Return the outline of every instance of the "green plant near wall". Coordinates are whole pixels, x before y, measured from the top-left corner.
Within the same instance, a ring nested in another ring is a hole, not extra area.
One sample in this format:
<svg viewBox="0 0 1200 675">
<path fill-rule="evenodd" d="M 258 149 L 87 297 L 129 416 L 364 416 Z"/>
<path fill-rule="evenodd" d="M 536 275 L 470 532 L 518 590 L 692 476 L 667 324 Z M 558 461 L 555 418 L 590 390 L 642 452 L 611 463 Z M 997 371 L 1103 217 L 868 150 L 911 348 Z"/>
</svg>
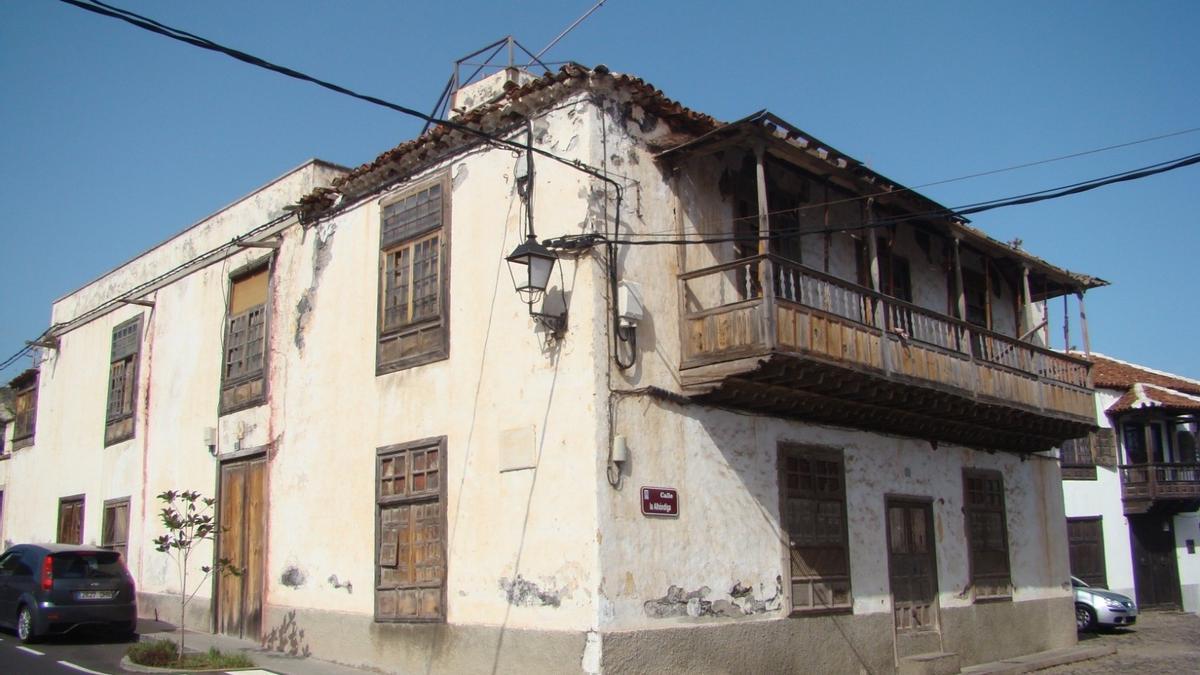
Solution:
<svg viewBox="0 0 1200 675">
<path fill-rule="evenodd" d="M 160 520 L 168 532 L 153 539 L 156 550 L 168 554 L 175 562 L 178 570 L 180 583 L 180 613 L 178 651 L 179 660 L 183 662 L 185 646 L 186 607 L 205 582 L 213 574 L 220 576 L 241 576 L 245 570 L 235 567 L 229 558 L 218 558 L 213 564 L 199 567 L 203 575 L 192 590 L 188 592 L 188 579 L 189 561 L 198 545 L 205 541 L 212 542 L 221 529 L 213 512 L 215 499 L 205 497 L 195 491 L 180 491 L 168 490 L 156 496 L 164 505 L 159 514 Z"/>
</svg>

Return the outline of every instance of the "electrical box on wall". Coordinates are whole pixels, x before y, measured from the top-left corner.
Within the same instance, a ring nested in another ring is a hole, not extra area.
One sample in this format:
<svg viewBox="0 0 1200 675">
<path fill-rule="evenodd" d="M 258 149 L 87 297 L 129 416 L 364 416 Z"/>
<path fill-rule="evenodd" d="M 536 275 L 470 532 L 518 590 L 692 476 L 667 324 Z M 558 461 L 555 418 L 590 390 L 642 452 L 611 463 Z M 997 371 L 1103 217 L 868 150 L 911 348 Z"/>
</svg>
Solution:
<svg viewBox="0 0 1200 675">
<path fill-rule="evenodd" d="M 644 319 L 645 310 L 642 301 L 641 289 L 638 283 L 630 281 L 622 281 L 618 287 L 617 301 L 620 326 L 628 328 L 633 328 Z"/>
</svg>

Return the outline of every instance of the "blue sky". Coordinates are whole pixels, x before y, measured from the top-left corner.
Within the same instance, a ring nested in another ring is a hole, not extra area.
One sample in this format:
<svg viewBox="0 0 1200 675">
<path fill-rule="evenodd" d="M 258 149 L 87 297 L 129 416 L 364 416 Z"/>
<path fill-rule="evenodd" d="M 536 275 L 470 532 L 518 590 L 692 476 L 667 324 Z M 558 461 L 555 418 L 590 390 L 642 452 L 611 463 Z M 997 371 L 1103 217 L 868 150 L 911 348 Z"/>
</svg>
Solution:
<svg viewBox="0 0 1200 675">
<path fill-rule="evenodd" d="M 1200 89 L 1198 85 L 1200 2 L 838 2 L 678 3 L 611 0 L 546 56 L 640 75 L 683 104 L 728 121 L 765 107 L 898 182 L 913 186 L 1200 126 Z M 141 31 L 52 0 L 0 3 L 0 194 L 7 211 L 0 227 L 0 361 L 47 328 L 51 302 L 312 156 L 354 167 L 420 131 L 413 119 Z M 111 0 L 115 4 L 345 86 L 423 110 L 431 109 L 456 59 L 508 33 L 536 52 L 591 5 L 593 0 L 441 3 L 210 0 L 206 2 Z M 1192 271 L 1200 243 L 1197 209 L 1192 204 L 1200 174 L 1198 166 L 1061 200 L 982 213 L 972 222 L 999 240 L 1023 239 L 1026 249 L 1059 265 L 1103 277 L 1114 284 L 1087 295 L 1093 350 L 1158 368 L 1200 378 L 1193 344 L 1200 322 Z M 1071 183 L 1200 151 L 1200 132 L 1028 169 L 929 187 L 924 193 L 951 206 Z M 1053 327 L 1054 344 L 1061 345 L 1061 314 Z M 0 381 L 14 376 L 28 361 L 0 373 Z"/>
</svg>

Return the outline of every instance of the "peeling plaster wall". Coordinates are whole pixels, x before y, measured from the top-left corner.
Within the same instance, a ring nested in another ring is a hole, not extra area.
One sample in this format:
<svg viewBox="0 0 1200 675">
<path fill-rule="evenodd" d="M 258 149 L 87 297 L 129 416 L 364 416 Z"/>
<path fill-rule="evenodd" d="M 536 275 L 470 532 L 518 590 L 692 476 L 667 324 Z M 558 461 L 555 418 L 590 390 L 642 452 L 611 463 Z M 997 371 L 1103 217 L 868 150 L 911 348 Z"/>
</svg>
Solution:
<svg viewBox="0 0 1200 675">
<path fill-rule="evenodd" d="M 583 632 L 593 626 L 596 580 L 595 454 L 603 430 L 596 378 L 605 358 L 604 343 L 595 339 L 594 322 L 603 320 L 604 279 L 593 259 L 563 260 L 552 278 L 554 296 L 565 290 L 569 298 L 569 328 L 560 342 L 535 326 L 515 292 L 504 257 L 524 238 L 523 208 L 515 190 L 514 171 L 519 160 L 507 150 L 477 150 L 424 172 L 396 190 L 445 171 L 451 175 L 449 254 L 449 359 L 376 377 L 375 344 L 378 288 L 380 200 L 392 192 L 375 195 L 318 227 L 287 232 L 278 272 L 275 324 L 281 326 L 272 373 L 271 425 L 278 437 L 271 467 L 272 500 L 267 602 L 273 612 L 296 610 L 301 629 L 313 612 L 347 612 L 369 626 L 374 612 L 376 447 L 445 435 L 448 542 L 447 621 L 451 626 L 481 625 Z M 536 159 L 535 224 L 540 239 L 590 228 L 588 201 L 579 197 L 594 182 L 568 167 Z M 555 152 L 589 152 L 592 139 L 581 107 L 568 104 L 535 123 L 535 140 Z M 506 469 L 504 454 L 514 443 L 531 454 L 533 468 Z M 314 655 L 339 649 L 331 640 L 307 633 Z M 282 575 L 295 568 L 308 580 L 302 585 L 280 584 Z"/>
<path fill-rule="evenodd" d="M 217 419 L 228 273 L 265 254 L 262 250 L 246 250 L 159 289 L 153 296 L 155 307 L 121 306 L 63 335 L 58 350 L 47 350 L 41 366 L 35 445 L 16 453 L 6 464 L 13 477 L 5 492 L 5 537 L 17 541 L 54 541 L 60 497 L 85 495 L 83 542 L 101 543 L 104 500 L 129 497 L 128 561 L 147 613 L 161 607 L 167 620 L 177 609 L 172 595 L 180 591 L 175 563 L 154 549 L 149 540 L 161 533 L 156 495 L 168 489 L 193 489 L 215 497 L 217 466 L 204 443 L 204 428 L 218 427 L 218 450 L 233 449 L 239 420 L 244 424 L 243 447 L 267 442 L 266 426 L 261 423 L 262 407 Z M 335 170 L 327 164 L 309 162 L 55 304 L 52 312 L 56 322 L 70 318 L 190 258 L 270 220 L 317 185 L 327 184 Z M 113 326 L 138 314 L 144 318 L 139 356 L 134 438 L 105 447 L 103 443 Z M 210 584 L 203 584 L 189 610 L 191 626 L 207 629 Z M 202 544 L 194 557 L 188 585 L 202 578 L 198 568 L 210 558 L 210 547 Z"/>
<path fill-rule="evenodd" d="M 684 406 L 643 395 L 617 395 L 609 401 L 615 434 L 625 436 L 631 458 L 622 468 L 620 490 L 599 483 L 600 597 L 598 624 L 605 637 L 605 663 L 620 672 L 666 663 L 648 653 L 625 652 L 626 644 L 667 644 L 685 629 L 712 626 L 716 636 L 747 623 L 803 634 L 814 619 L 787 619 L 790 589 L 784 537 L 780 530 L 776 446 L 782 441 L 840 448 L 845 452 L 854 614 L 837 620 L 861 636 L 870 656 L 891 659 L 890 610 L 884 508 L 885 494 L 924 496 L 933 499 L 938 562 L 939 602 L 947 625 L 948 649 L 960 648 L 978 660 L 1073 644 L 1074 631 L 1046 629 L 990 646 L 980 637 L 1016 620 L 1045 627 L 1047 613 L 1069 626 L 1071 607 L 1061 485 L 1056 461 L 987 452 L 871 433 L 740 414 L 699 406 Z M 606 111 L 609 147 L 603 157 L 639 157 L 640 162 L 625 161 L 621 171 L 641 192 L 636 206 L 622 214 L 629 232 L 675 232 L 708 234 L 727 233 L 733 205 L 719 196 L 718 181 L 733 160 L 720 155 L 687 160 L 684 169 L 673 174 L 657 166 L 641 141 L 654 134 L 621 115 L 620 108 Z M 638 361 L 629 371 L 614 371 L 613 387 L 629 391 L 652 386 L 679 393 L 680 337 L 677 274 L 730 260 L 731 244 L 705 246 L 632 246 L 621 249 L 621 278 L 641 283 L 647 316 L 637 330 Z M 1014 601 L 988 612 L 970 598 L 961 475 L 964 467 L 1000 470 L 1005 480 Z M 946 281 L 936 240 L 928 257 L 905 227 L 899 229 L 896 252 L 910 258 L 917 304 L 946 312 Z M 652 518 L 640 514 L 639 487 L 677 487 L 681 513 L 678 518 Z M 857 278 L 853 237 L 839 232 L 830 239 L 830 272 L 851 282 Z M 824 237 L 805 237 L 803 256 L 814 267 L 823 267 Z M 711 289 L 731 299 L 732 286 Z M 877 621 L 886 633 L 865 627 Z"/>
<path fill-rule="evenodd" d="M 620 630 L 674 623 L 647 611 L 646 602 L 661 598 L 672 585 L 684 590 L 711 589 L 704 599 L 734 601 L 731 590 L 738 585 L 750 588 L 760 600 L 773 597 L 777 577 L 786 578 L 784 538 L 780 530 L 776 446 L 783 442 L 841 448 L 845 453 L 854 614 L 890 612 L 884 508 L 885 494 L 933 498 L 941 608 L 970 607 L 967 551 L 963 515 L 962 468 L 995 469 L 1004 475 L 1011 564 L 1015 602 L 1066 597 L 1067 563 L 1064 536 L 1055 462 L 1037 457 L 1022 462 L 1017 456 L 942 445 L 935 450 L 926 442 L 837 428 L 741 415 L 698 406 L 683 407 L 644 400 L 624 404 L 617 431 L 629 440 L 632 470 L 622 491 L 607 490 L 603 500 L 612 517 L 600 527 L 607 545 L 602 551 L 606 626 Z M 640 514 L 638 487 L 645 485 L 680 488 L 680 516 L 676 519 L 646 517 Z M 780 611 L 766 612 L 767 616 L 782 617 L 788 605 L 783 601 Z"/>
</svg>

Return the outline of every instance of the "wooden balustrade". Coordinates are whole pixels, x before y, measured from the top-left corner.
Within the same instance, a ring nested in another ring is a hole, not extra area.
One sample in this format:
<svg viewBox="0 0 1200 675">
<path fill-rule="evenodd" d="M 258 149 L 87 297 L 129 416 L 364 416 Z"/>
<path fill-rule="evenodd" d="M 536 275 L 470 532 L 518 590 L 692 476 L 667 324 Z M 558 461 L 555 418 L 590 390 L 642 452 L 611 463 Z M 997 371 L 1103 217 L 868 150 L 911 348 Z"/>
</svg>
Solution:
<svg viewBox="0 0 1200 675">
<path fill-rule="evenodd" d="M 1089 362 L 1003 335 L 871 290 L 774 255 L 759 255 L 680 275 L 681 306 L 683 310 L 683 369 L 775 351 L 811 355 L 857 367 L 882 370 L 886 376 L 901 376 L 959 389 L 967 393 L 1038 410 L 1089 418 L 1094 415 Z"/>
<path fill-rule="evenodd" d="M 1151 464 L 1127 464 L 1119 466 L 1122 488 L 1122 495 L 1125 500 L 1150 501 L 1165 499 L 1200 499 L 1200 463 L 1155 463 Z"/>
</svg>

